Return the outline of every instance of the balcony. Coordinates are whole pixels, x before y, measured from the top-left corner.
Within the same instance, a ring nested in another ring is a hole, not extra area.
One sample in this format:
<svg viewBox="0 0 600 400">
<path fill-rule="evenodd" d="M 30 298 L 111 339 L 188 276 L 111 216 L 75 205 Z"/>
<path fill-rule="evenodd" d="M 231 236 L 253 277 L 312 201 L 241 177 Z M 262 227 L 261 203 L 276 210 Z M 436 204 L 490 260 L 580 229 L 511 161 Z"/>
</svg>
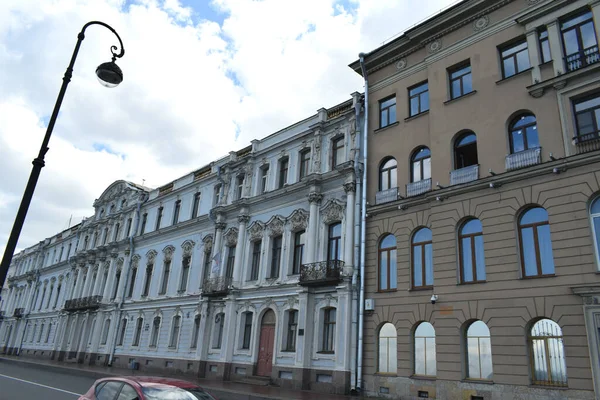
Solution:
<svg viewBox="0 0 600 400">
<path fill-rule="evenodd" d="M 344 266 L 344 262 L 339 260 L 328 260 L 314 263 L 302 264 L 300 272 L 299 285 L 304 286 L 320 286 L 335 285 L 341 281 L 342 274 L 342 270 Z"/>
<path fill-rule="evenodd" d="M 99 308 L 102 300 L 102 296 L 89 296 L 89 297 L 67 300 L 65 303 L 64 310 L 72 312 L 75 311 L 90 310 Z"/>
<path fill-rule="evenodd" d="M 398 189 L 396 186 L 395 188 L 391 188 L 386 190 L 376 192 L 375 201 L 376 205 L 382 204 L 398 200 L 399 196 Z"/>
<path fill-rule="evenodd" d="M 542 148 L 538 147 L 507 155 L 505 165 L 507 171 L 509 171 L 527 167 L 529 166 L 536 165 L 541 163 L 541 149 Z"/>
<path fill-rule="evenodd" d="M 575 136 L 573 139 L 573 144 L 575 145 L 577 150 L 577 154 L 581 154 L 597 150 L 600 150 L 600 132 L 594 132 L 589 134 Z"/>
<path fill-rule="evenodd" d="M 406 193 L 407 197 L 411 197 L 415 196 L 420 195 L 429 191 L 431 191 L 432 183 L 431 177 L 430 179 L 426 179 L 419 181 L 410 183 L 406 185 Z"/>
<path fill-rule="evenodd" d="M 462 168 L 450 172 L 450 184 L 455 185 L 467 183 L 479 179 L 479 165 L 474 165 Z"/>
<path fill-rule="evenodd" d="M 13 317 L 16 318 L 22 318 L 24 315 L 24 308 L 15 308 L 14 310 Z"/>
<path fill-rule="evenodd" d="M 205 280 L 202 289 L 202 296 L 207 297 L 215 297 L 224 296 L 228 294 L 232 283 L 232 277 L 215 277 L 213 278 L 209 278 Z"/>
<path fill-rule="evenodd" d="M 597 45 L 596 45 L 572 54 L 565 57 L 565 62 L 567 71 L 570 72 L 577 70 L 596 63 L 600 61 L 600 55 L 599 50 Z"/>
</svg>

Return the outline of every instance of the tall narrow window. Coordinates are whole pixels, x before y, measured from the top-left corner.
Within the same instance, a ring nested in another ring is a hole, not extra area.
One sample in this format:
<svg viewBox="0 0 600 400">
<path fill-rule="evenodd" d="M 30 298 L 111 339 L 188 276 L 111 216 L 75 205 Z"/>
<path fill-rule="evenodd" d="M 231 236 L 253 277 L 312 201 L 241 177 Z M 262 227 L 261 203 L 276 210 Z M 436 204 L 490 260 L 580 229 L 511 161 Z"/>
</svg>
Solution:
<svg viewBox="0 0 600 400">
<path fill-rule="evenodd" d="M 379 248 L 379 290 L 382 291 L 395 290 L 397 287 L 396 243 L 396 237 L 392 234 L 388 234 L 380 241 Z"/>
<path fill-rule="evenodd" d="M 57 290 L 53 306 L 52 308 L 55 309 L 57 306 L 59 298 L 61 293 L 61 289 L 62 285 L 59 283 L 57 287 Z"/>
<path fill-rule="evenodd" d="M 242 344 L 241 348 L 244 349 L 248 349 L 250 348 L 250 344 L 252 328 L 252 323 L 253 313 L 251 312 L 245 312 L 243 315 L 243 333 Z"/>
<path fill-rule="evenodd" d="M 130 298 L 133 296 L 137 271 L 137 268 L 132 268 L 130 281 L 129 284 L 129 288 L 127 297 Z"/>
<path fill-rule="evenodd" d="M 279 177 L 278 188 L 282 188 L 287 182 L 288 174 L 289 162 L 289 158 L 285 157 L 279 160 Z"/>
<path fill-rule="evenodd" d="M 140 317 L 137 320 L 136 325 L 132 346 L 139 346 L 139 345 L 143 323 L 143 319 L 144 318 Z"/>
<path fill-rule="evenodd" d="M 94 233 L 93 237 L 92 248 L 95 248 L 97 246 L 98 236 L 98 232 Z"/>
<path fill-rule="evenodd" d="M 477 219 L 471 219 L 462 225 L 459 231 L 459 252 L 461 279 L 461 283 L 481 282 L 485 282 L 486 278 L 485 262 L 484 257 L 484 249 L 482 229 L 482 223 Z"/>
<path fill-rule="evenodd" d="M 429 322 L 422 322 L 417 327 L 414 334 L 414 361 L 415 375 L 426 376 L 436 376 L 436 354 L 435 331 L 434 327 Z"/>
<path fill-rule="evenodd" d="M 163 213 L 164 208 L 162 206 L 158 208 L 157 213 L 155 228 L 155 230 L 159 230 L 160 229 Z"/>
<path fill-rule="evenodd" d="M 532 374 L 532 383 L 538 385 L 567 387 L 567 377 L 565 357 L 562 331 L 559 325 L 555 322 L 549 319 L 541 319 L 534 324 L 529 333 L 529 348 Z"/>
<path fill-rule="evenodd" d="M 204 252 L 204 256 L 203 275 L 203 283 L 209 278 L 211 271 L 211 267 L 212 261 L 211 254 L 210 250 Z"/>
<path fill-rule="evenodd" d="M 131 233 L 132 222 L 132 218 L 128 218 L 126 228 L 126 237 L 129 237 Z"/>
<path fill-rule="evenodd" d="M 491 380 L 493 374 L 490 332 L 488 327 L 484 322 L 479 320 L 472 323 L 467 330 L 467 377 L 471 379 L 476 379 Z"/>
<path fill-rule="evenodd" d="M 190 348 L 194 348 L 193 349 L 197 348 L 198 341 L 200 329 L 200 325 L 201 317 L 200 315 L 196 315 L 194 319 L 194 323 L 192 333 L 191 343 Z"/>
<path fill-rule="evenodd" d="M 472 84 L 472 74 L 470 62 L 469 62 L 450 69 L 448 72 L 450 80 L 450 88 L 451 94 L 450 98 L 453 99 L 460 97 L 473 91 Z"/>
<path fill-rule="evenodd" d="M 420 114 L 429 110 L 429 99 L 428 82 L 425 82 L 409 89 L 409 115 L 414 116 Z"/>
<path fill-rule="evenodd" d="M 266 165 L 260 168 L 260 194 L 266 193 L 268 186 L 268 173 L 269 169 L 268 165 Z"/>
<path fill-rule="evenodd" d="M 530 68 L 530 64 L 527 43 L 524 39 L 523 41 L 522 41 L 505 46 L 500 49 L 502 70 L 502 75 L 504 79 L 522 72 Z"/>
<path fill-rule="evenodd" d="M 108 338 L 110 327 L 111 322 L 110 318 L 106 320 L 105 319 L 101 340 L 101 345 L 106 345 Z"/>
<path fill-rule="evenodd" d="M 190 218 L 196 218 L 199 214 L 199 210 L 201 197 L 201 193 L 199 192 L 198 192 L 194 194 L 193 204 L 192 211 L 192 217 Z"/>
<path fill-rule="evenodd" d="M 145 232 L 146 227 L 147 219 L 148 214 L 146 213 L 145 212 L 142 216 L 142 218 L 140 234 L 143 235 Z"/>
<path fill-rule="evenodd" d="M 47 302 L 45 307 L 47 310 L 50 306 L 50 301 L 51 301 L 54 289 L 54 287 L 52 283 L 50 286 L 50 290 L 47 300 Z"/>
<path fill-rule="evenodd" d="M 113 292 L 111 296 L 111 300 L 115 299 L 116 298 L 119 285 L 122 273 L 121 274 L 121 270 L 118 270 L 115 277 L 115 280 L 113 288 Z"/>
<path fill-rule="evenodd" d="M 234 268 L 235 262 L 235 258 L 236 246 L 234 245 L 232 246 L 228 246 L 227 251 L 226 275 L 226 277 L 231 278 L 233 277 Z"/>
<path fill-rule="evenodd" d="M 146 273 L 143 291 L 142 292 L 142 296 L 144 297 L 148 296 L 151 283 L 151 281 L 153 273 L 153 264 L 148 264 L 146 267 Z"/>
<path fill-rule="evenodd" d="M 157 316 L 153 319 L 152 329 L 150 338 L 150 342 L 149 346 L 152 347 L 157 347 L 161 322 L 161 317 Z"/>
<path fill-rule="evenodd" d="M 591 224 L 592 228 L 592 232 L 594 240 L 596 255 L 596 259 L 600 267 L 600 197 L 594 200 L 591 204 L 590 211 Z"/>
<path fill-rule="evenodd" d="M 45 343 L 49 343 L 49 341 L 51 333 L 52 328 L 52 324 L 51 322 L 48 326 L 48 327 L 45 338 Z"/>
<path fill-rule="evenodd" d="M 62 246 L 60 250 L 58 262 L 59 260 L 59 262 L 62 261 L 63 254 L 64 250 L 64 246 Z"/>
<path fill-rule="evenodd" d="M 222 344 L 223 333 L 224 325 L 224 313 L 220 313 L 215 316 L 215 326 L 213 338 L 213 343 L 212 348 L 215 349 L 220 349 Z"/>
<path fill-rule="evenodd" d="M 221 202 L 221 185 L 216 185 L 214 188 L 214 204 L 212 205 L 216 206 L 220 204 Z"/>
<path fill-rule="evenodd" d="M 243 195 L 244 185 L 244 176 L 238 176 L 236 179 L 236 199 L 238 200 L 242 199 Z"/>
<path fill-rule="evenodd" d="M 112 241 L 117 241 L 119 239 L 120 223 L 116 223 L 114 229 Z"/>
<path fill-rule="evenodd" d="M 510 140 L 510 150 L 512 154 L 531 149 L 538 148 L 539 144 L 536 117 L 531 114 L 523 114 L 514 119 L 509 126 Z"/>
<path fill-rule="evenodd" d="M 252 244 L 252 257 L 250 274 L 249 279 L 250 281 L 254 281 L 258 279 L 259 271 L 260 267 L 261 253 L 262 241 L 254 241 Z"/>
<path fill-rule="evenodd" d="M 68 247 L 67 256 L 66 254 L 66 258 L 67 260 L 70 256 L 71 249 L 72 247 L 72 245 L 73 244 L 69 243 Z"/>
<path fill-rule="evenodd" d="M 168 286 L 169 279 L 171 266 L 171 260 L 168 259 L 164 261 L 163 272 L 162 280 L 160 289 L 159 294 L 163 295 L 166 294 Z"/>
<path fill-rule="evenodd" d="M 420 228 L 414 235 L 412 241 L 412 286 L 414 289 L 419 288 L 431 288 L 433 285 L 433 269 L 432 246 L 432 234 L 430 229 L 426 228 Z"/>
<path fill-rule="evenodd" d="M 282 240 L 282 236 L 277 236 L 272 238 L 272 244 L 271 265 L 269 278 L 275 278 L 279 277 L 280 264 L 281 260 Z"/>
<path fill-rule="evenodd" d="M 550 275 L 554 275 L 554 263 L 552 251 L 552 245 L 547 211 L 541 207 L 533 207 L 522 214 L 519 220 L 519 233 L 521 260 L 523 276 L 526 277 Z"/>
<path fill-rule="evenodd" d="M 538 36 L 540 51 L 541 60 L 542 64 L 548 62 L 552 60 L 550 47 L 548 33 L 547 29 L 543 29 L 538 32 Z"/>
<path fill-rule="evenodd" d="M 183 257 L 182 262 L 182 271 L 181 278 L 179 286 L 179 291 L 184 293 L 187 289 L 191 260 L 191 257 L 188 255 Z"/>
<path fill-rule="evenodd" d="M 303 262 L 303 258 L 304 248 L 306 240 L 306 235 L 305 230 L 294 232 L 294 250 L 293 257 L 292 274 L 299 274 L 300 272 L 301 266 Z"/>
<path fill-rule="evenodd" d="M 580 99 L 574 102 L 574 106 L 576 125 L 576 131 L 577 139 L 583 140 L 590 139 L 594 139 L 600 137 L 600 95 L 597 93 Z"/>
<path fill-rule="evenodd" d="M 102 244 L 104 245 L 108 242 L 109 234 L 109 229 L 107 228 L 105 228 L 103 232 L 103 239 Z"/>
<path fill-rule="evenodd" d="M 413 153 L 411 161 L 411 182 L 418 182 L 424 180 L 431 179 L 431 154 L 430 150 L 426 147 L 422 147 Z"/>
<path fill-rule="evenodd" d="M 560 26 L 562 35 L 567 71 L 573 71 L 579 69 L 600 61 L 600 57 L 598 53 L 597 39 L 595 31 L 593 13 L 588 9 L 580 14 L 572 16 L 562 21 Z"/>
<path fill-rule="evenodd" d="M 176 348 L 178 344 L 181 320 L 181 316 L 177 315 L 173 317 L 172 322 L 171 337 L 169 343 L 169 347 L 172 348 Z"/>
<path fill-rule="evenodd" d="M 392 124 L 397 121 L 396 116 L 396 99 L 395 94 L 394 96 L 384 99 L 379 102 L 380 126 L 378 127 L 382 128 Z"/>
<path fill-rule="evenodd" d="M 181 200 L 177 200 L 174 205 L 172 224 L 172 225 L 176 225 L 179 221 L 180 210 L 181 206 Z"/>
<path fill-rule="evenodd" d="M 386 158 L 380 167 L 379 178 L 379 190 L 382 191 L 388 190 L 393 188 L 397 188 L 397 161 L 393 158 Z"/>
<path fill-rule="evenodd" d="M 38 311 L 41 310 L 41 309 L 43 305 L 44 300 L 46 293 L 46 287 L 44 287 L 42 292 L 42 296 L 38 307 Z"/>
<path fill-rule="evenodd" d="M 286 343 L 284 351 L 288 351 L 292 352 L 296 350 L 296 339 L 298 319 L 298 310 L 289 310 L 287 313 L 288 319 L 287 323 L 286 336 Z"/>
<path fill-rule="evenodd" d="M 310 170 L 310 168 L 311 154 L 310 149 L 306 149 L 302 151 L 301 151 L 299 156 L 300 160 L 299 165 L 299 177 L 300 181 L 302 179 L 309 174 Z"/>
<path fill-rule="evenodd" d="M 40 329 L 40 331 L 38 337 L 37 342 L 40 343 L 43 335 L 45 325 L 46 324 L 42 323 Z M 92 333 L 93 331 L 93 324 L 92 326 Z"/>
<path fill-rule="evenodd" d="M 325 308 L 323 311 L 323 334 L 322 341 L 321 352 L 326 353 L 333 353 L 335 350 L 335 344 L 336 322 L 336 308 Z"/>
<path fill-rule="evenodd" d="M 474 132 L 468 132 L 458 137 L 454 144 L 455 165 L 455 169 L 459 169 L 464 168 L 478 164 L 477 143 L 476 136 Z"/>
<path fill-rule="evenodd" d="M 127 319 L 125 318 L 123 318 L 121 322 L 120 330 L 117 342 L 117 346 L 118 345 L 122 346 L 123 345 L 126 332 L 127 324 Z"/>
<path fill-rule="evenodd" d="M 344 154 L 344 138 L 340 137 L 332 140 L 332 169 L 339 165 L 343 163 L 345 159 Z"/>
<path fill-rule="evenodd" d="M 328 232 L 328 247 L 327 260 L 332 261 L 341 260 L 341 223 L 340 222 L 329 225 Z"/>
<path fill-rule="evenodd" d="M 378 372 L 385 374 L 393 374 L 397 373 L 397 361 L 398 357 L 397 350 L 397 332 L 395 326 L 388 322 L 383 325 L 380 330 L 379 333 Z"/>
</svg>

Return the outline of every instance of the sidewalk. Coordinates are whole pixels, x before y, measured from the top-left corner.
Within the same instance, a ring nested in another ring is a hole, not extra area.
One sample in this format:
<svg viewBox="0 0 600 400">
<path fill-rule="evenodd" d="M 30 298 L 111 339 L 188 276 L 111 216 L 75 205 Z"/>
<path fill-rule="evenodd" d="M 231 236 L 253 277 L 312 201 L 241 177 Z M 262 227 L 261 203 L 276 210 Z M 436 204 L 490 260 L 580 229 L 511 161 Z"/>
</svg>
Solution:
<svg viewBox="0 0 600 400">
<path fill-rule="evenodd" d="M 182 379 L 196 382 L 201 386 L 209 390 L 240 395 L 249 400 L 259 399 L 304 400 L 324 399 L 333 400 L 340 400 L 361 399 L 361 396 L 349 396 L 320 393 L 309 391 L 302 391 L 283 389 L 272 386 L 260 386 L 229 381 L 214 380 L 181 376 Z M 0 362 L 26 364 L 32 364 L 39 368 L 44 368 L 55 370 L 58 368 L 68 371 L 68 373 L 95 378 L 97 379 L 110 376 L 120 376 L 145 375 L 145 374 L 126 369 L 100 366 L 92 366 L 80 364 L 66 364 L 62 362 L 42 360 L 35 360 L 25 359 L 15 356 L 0 356 Z M 172 375 L 163 375 L 169 377 L 175 377 Z M 375 398 L 369 398 L 375 400 Z"/>
</svg>

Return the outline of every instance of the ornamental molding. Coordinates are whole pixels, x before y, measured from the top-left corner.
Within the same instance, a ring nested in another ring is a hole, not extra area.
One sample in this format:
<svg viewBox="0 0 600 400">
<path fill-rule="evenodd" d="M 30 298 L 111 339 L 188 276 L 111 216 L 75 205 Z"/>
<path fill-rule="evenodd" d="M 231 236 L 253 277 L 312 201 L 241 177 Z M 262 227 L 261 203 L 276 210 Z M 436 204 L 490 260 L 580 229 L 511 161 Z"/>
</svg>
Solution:
<svg viewBox="0 0 600 400">
<path fill-rule="evenodd" d="M 272 217 L 268 223 L 266 224 L 269 231 L 269 235 L 272 236 L 279 236 L 283 234 L 284 228 L 284 221 L 282 217 L 278 215 Z"/>
<path fill-rule="evenodd" d="M 293 212 L 288 219 L 289 224 L 290 222 L 291 229 L 293 232 L 302 230 L 306 230 L 308 223 L 308 219 L 309 217 L 308 212 L 302 209 L 298 209 Z"/>
<path fill-rule="evenodd" d="M 297 296 L 289 296 L 286 302 L 286 303 L 290 309 L 295 307 L 295 305 L 299 304 L 299 300 Z"/>
<path fill-rule="evenodd" d="M 167 261 L 171 261 L 174 253 L 175 251 L 175 247 L 171 245 L 167 245 L 162 251 L 164 255 L 164 260 Z"/>
<path fill-rule="evenodd" d="M 351 193 L 349 192 L 355 193 L 356 191 L 356 183 L 354 182 L 347 182 L 349 183 L 344 183 L 343 186 L 345 193 Z"/>
<path fill-rule="evenodd" d="M 344 214 L 344 206 L 334 199 L 328 201 L 326 205 L 321 209 L 322 220 L 327 224 L 335 222 L 339 222 L 342 221 Z"/>
<path fill-rule="evenodd" d="M 207 234 L 209 235 L 204 236 L 202 240 L 205 251 L 209 250 L 207 249 L 212 249 L 213 243 L 213 237 L 211 234 Z"/>
<path fill-rule="evenodd" d="M 250 218 L 250 216 L 248 215 L 239 215 L 238 218 L 238 223 L 243 224 L 247 224 L 249 222 Z"/>
<path fill-rule="evenodd" d="M 132 268 L 137 268 L 139 264 L 141 257 L 137 254 L 132 257 Z"/>
<path fill-rule="evenodd" d="M 434 40 L 427 44 L 427 50 L 429 54 L 433 54 L 436 53 L 442 49 L 443 47 L 442 38 L 437 38 L 439 39 Z"/>
<path fill-rule="evenodd" d="M 217 230 L 221 230 L 221 231 L 225 229 L 226 229 L 226 223 L 222 222 L 219 222 L 215 223 L 215 226 Z"/>
<path fill-rule="evenodd" d="M 406 57 L 402 58 L 396 62 L 396 69 L 398 70 L 402 70 L 406 68 L 408 64 L 407 61 Z"/>
<path fill-rule="evenodd" d="M 476 32 L 480 31 L 484 29 L 488 26 L 490 21 L 488 15 L 484 15 L 477 19 L 472 23 L 473 31 Z"/>
<path fill-rule="evenodd" d="M 527 5 L 534 5 L 542 1 L 543 0 L 526 0 Z"/>
<path fill-rule="evenodd" d="M 225 232 L 223 236 L 226 246 L 232 247 L 237 245 L 238 232 L 238 228 L 233 227 L 231 228 L 230 228 Z"/>
<path fill-rule="evenodd" d="M 258 221 L 254 221 L 250 226 L 248 229 L 248 233 L 251 241 L 254 241 L 261 240 L 263 236 L 265 228 L 264 224 Z"/>
<path fill-rule="evenodd" d="M 122 269 L 124 263 L 124 259 L 125 258 L 121 257 L 119 259 L 118 257 L 117 263 L 117 267 L 118 269 Z"/>
<path fill-rule="evenodd" d="M 195 242 L 191 240 L 186 240 L 181 246 L 183 250 L 183 253 L 184 257 L 187 256 L 191 256 L 193 249 L 195 245 Z"/>
<path fill-rule="evenodd" d="M 147 252 L 146 256 L 147 260 L 147 264 L 154 264 L 157 253 L 157 251 L 155 250 L 151 250 Z"/>
<path fill-rule="evenodd" d="M 321 193 L 313 192 L 308 195 L 308 199 L 309 203 L 315 203 L 320 204 L 323 198 L 323 196 Z"/>
</svg>

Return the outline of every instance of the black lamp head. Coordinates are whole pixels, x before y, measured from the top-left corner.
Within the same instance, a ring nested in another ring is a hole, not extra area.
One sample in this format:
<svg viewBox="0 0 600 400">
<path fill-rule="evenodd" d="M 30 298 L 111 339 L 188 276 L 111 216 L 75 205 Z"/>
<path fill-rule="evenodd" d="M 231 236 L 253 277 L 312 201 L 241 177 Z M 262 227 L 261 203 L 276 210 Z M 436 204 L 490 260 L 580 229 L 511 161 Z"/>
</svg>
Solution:
<svg viewBox="0 0 600 400">
<path fill-rule="evenodd" d="M 106 62 L 98 66 L 96 70 L 96 74 L 100 83 L 104 86 L 109 88 L 113 88 L 119 85 L 123 80 L 123 74 L 119 66 L 114 61 Z"/>
</svg>

